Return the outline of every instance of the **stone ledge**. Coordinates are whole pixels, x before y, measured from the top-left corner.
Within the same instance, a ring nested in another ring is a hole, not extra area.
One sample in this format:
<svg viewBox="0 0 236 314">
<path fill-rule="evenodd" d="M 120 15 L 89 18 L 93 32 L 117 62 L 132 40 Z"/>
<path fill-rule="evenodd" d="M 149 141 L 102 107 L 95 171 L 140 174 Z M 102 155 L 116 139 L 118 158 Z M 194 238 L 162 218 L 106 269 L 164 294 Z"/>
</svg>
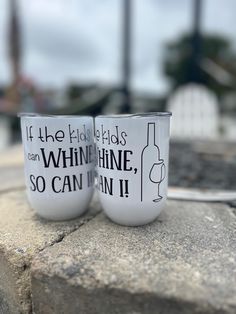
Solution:
<svg viewBox="0 0 236 314">
<path fill-rule="evenodd" d="M 21 190 L 25 189 L 24 172 L 23 168 L 22 166 L 18 167 L 17 166 L 15 167 L 7 167 L 1 168 L 0 166 L 0 192 L 1 194 L 7 192 L 15 190 Z"/>
<path fill-rule="evenodd" d="M 11 147 L 0 153 L 0 167 L 10 167 L 8 166 L 18 167 L 23 165 L 24 159 L 23 148 L 21 144 L 16 145 L 12 146 Z"/>
<path fill-rule="evenodd" d="M 0 193 L 3 193 L 9 191 L 20 189 L 24 189 L 25 185 L 24 177 L 23 160 L 23 150 L 21 145 L 16 145 L 0 154 Z"/>
<path fill-rule="evenodd" d="M 91 219 L 97 213 L 98 207 L 94 202 L 91 206 L 90 211 L 80 218 L 67 222 L 47 222 L 37 217 L 35 213 L 31 210 L 27 204 L 25 192 L 23 190 L 0 194 L 0 201 L 0 267 L 0 313 L 8 314 L 17 313 L 27 313 L 31 312 L 31 296 L 30 273 L 31 260 L 41 251 L 54 244 L 61 241 L 67 235 L 76 230 L 82 225 Z"/>
<path fill-rule="evenodd" d="M 37 255 L 32 264 L 32 295 L 35 313 L 87 313 L 102 313 L 106 314 L 117 313 L 146 313 L 150 314 L 166 313 L 170 314 L 179 313 L 236 313 L 236 284 L 235 280 L 236 268 L 236 236 L 235 232 L 236 222 L 235 217 L 228 205 L 169 201 L 166 209 L 155 223 L 143 227 L 135 228 L 122 227 L 114 224 L 101 214 L 96 217 L 76 231 L 66 237 L 59 243 L 46 249 Z"/>
</svg>

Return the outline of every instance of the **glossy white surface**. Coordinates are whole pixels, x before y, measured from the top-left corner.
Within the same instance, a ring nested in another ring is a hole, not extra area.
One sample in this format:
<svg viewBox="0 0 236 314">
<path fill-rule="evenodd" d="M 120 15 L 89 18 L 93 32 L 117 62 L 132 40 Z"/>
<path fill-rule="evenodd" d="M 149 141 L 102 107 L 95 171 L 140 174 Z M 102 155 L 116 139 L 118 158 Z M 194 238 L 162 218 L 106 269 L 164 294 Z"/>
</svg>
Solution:
<svg viewBox="0 0 236 314">
<path fill-rule="evenodd" d="M 41 216 L 47 219 L 54 220 L 62 220 L 71 219 L 83 213 L 87 208 L 92 196 L 93 190 L 94 164 L 94 149 L 93 126 L 93 119 L 90 117 L 58 117 L 36 116 L 30 116 L 22 115 L 21 120 L 22 136 L 24 149 L 25 167 L 25 174 L 28 198 L 31 206 Z M 88 181 L 88 173 L 91 174 Z"/>
<path fill-rule="evenodd" d="M 133 116 L 118 116 L 104 117 L 100 116 L 95 119 L 95 136 L 97 149 L 96 153 L 97 157 L 98 187 L 100 200 L 104 210 L 108 217 L 118 224 L 133 226 L 145 224 L 154 220 L 159 214 L 163 208 L 166 200 L 168 181 L 169 136 L 169 128 L 170 116 L 166 115 L 157 115 L 141 116 L 135 115 Z"/>
</svg>

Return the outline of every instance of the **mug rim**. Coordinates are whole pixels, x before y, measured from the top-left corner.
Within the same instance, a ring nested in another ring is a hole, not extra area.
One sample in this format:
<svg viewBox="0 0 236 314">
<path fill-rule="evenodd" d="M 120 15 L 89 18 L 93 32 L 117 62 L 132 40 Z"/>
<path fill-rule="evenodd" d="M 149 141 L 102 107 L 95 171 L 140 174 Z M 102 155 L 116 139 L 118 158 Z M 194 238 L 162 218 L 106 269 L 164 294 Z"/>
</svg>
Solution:
<svg viewBox="0 0 236 314">
<path fill-rule="evenodd" d="M 134 118 L 156 117 L 154 116 L 162 117 L 171 117 L 172 115 L 172 113 L 168 111 L 164 111 L 162 112 L 150 112 L 144 113 L 126 114 L 119 114 L 103 115 L 99 115 L 95 117 L 95 119 L 100 118 L 117 118 L 121 119 Z"/>
<path fill-rule="evenodd" d="M 35 118 L 43 118 L 52 119 L 57 118 L 55 119 L 66 118 L 84 118 L 92 118 L 91 116 L 87 115 L 57 115 L 43 114 L 33 113 L 23 112 L 19 112 L 17 115 L 17 117 L 22 118 L 22 117 Z"/>
</svg>

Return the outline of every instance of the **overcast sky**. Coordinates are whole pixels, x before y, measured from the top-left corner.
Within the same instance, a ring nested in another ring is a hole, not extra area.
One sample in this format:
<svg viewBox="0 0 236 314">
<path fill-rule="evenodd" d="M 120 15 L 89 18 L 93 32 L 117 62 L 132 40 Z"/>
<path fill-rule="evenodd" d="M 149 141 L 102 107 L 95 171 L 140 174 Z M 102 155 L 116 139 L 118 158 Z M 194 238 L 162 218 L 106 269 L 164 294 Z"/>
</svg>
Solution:
<svg viewBox="0 0 236 314">
<path fill-rule="evenodd" d="M 23 71 L 25 75 L 32 78 L 39 84 L 45 86 L 62 86 L 72 81 L 111 83 L 120 83 L 121 10 L 122 0 L 19 0 L 22 21 L 23 43 Z M 135 89 L 157 93 L 165 92 L 168 87 L 168 83 L 162 73 L 163 46 L 165 42 L 175 38 L 181 33 L 191 28 L 192 0 L 133 0 L 133 73 L 132 84 Z M 212 32 L 223 33 L 236 42 L 236 0 L 203 0 L 204 8 L 203 29 Z M 9 66 L 7 60 L 7 43 L 6 39 L 8 12 L 7 7 L 9 0 L 0 0 L 0 83 L 5 83 L 9 81 L 10 75 Z"/>
</svg>

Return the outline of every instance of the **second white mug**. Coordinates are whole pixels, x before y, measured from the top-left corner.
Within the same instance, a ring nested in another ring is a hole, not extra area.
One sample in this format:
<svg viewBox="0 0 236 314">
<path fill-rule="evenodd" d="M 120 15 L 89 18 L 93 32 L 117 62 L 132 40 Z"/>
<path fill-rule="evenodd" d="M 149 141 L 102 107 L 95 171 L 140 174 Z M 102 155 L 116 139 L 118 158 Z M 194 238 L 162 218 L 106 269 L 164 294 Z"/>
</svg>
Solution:
<svg viewBox="0 0 236 314">
<path fill-rule="evenodd" d="M 97 185 L 99 193 L 99 197 L 103 208 L 108 217 L 119 224 L 133 226 L 142 225 L 153 221 L 160 213 L 165 203 L 167 195 L 168 177 L 169 141 L 169 137 L 170 119 L 171 113 L 167 112 L 158 113 L 127 115 L 99 116 L 95 119 L 95 128 L 96 150 L 98 180 Z"/>
</svg>

